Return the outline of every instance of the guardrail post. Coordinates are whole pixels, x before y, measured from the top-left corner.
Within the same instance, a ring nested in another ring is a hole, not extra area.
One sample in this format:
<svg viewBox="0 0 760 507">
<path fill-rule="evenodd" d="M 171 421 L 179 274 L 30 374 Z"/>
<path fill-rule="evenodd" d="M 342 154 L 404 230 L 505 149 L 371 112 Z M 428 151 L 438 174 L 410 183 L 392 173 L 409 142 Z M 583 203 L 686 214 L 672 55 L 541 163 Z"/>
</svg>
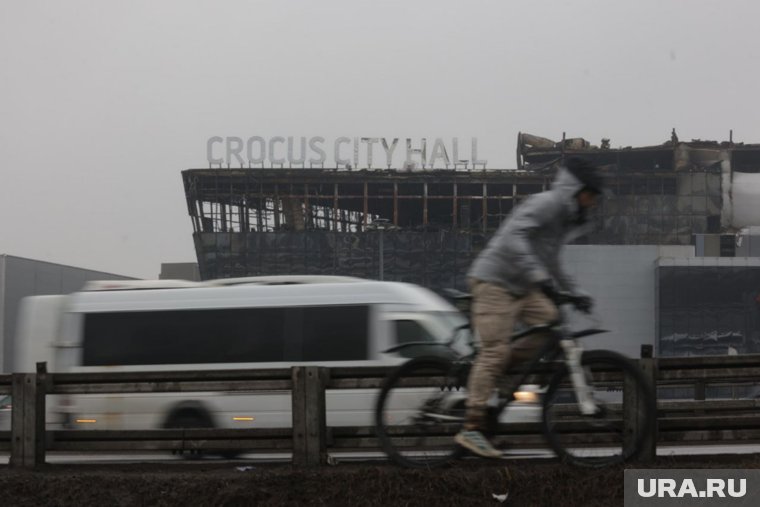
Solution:
<svg viewBox="0 0 760 507">
<path fill-rule="evenodd" d="M 328 368 L 309 366 L 294 366 L 292 370 L 292 416 L 293 438 L 293 464 L 299 466 L 315 466 L 327 463 L 326 440 L 326 415 L 325 388 L 329 374 Z"/>
<path fill-rule="evenodd" d="M 704 379 L 700 379 L 695 381 L 694 386 L 694 400 L 703 401 L 706 399 L 706 383 Z"/>
<path fill-rule="evenodd" d="M 646 380 L 650 383 L 653 394 L 653 398 L 649 407 L 645 406 L 645 400 L 637 399 L 637 411 L 644 411 L 649 414 L 651 418 L 649 434 L 643 436 L 642 450 L 639 457 L 642 462 L 651 462 L 655 460 L 657 455 L 658 426 L 657 407 L 657 360 L 653 356 L 653 349 L 652 345 L 642 345 L 641 350 L 641 357 L 639 361 L 639 365 Z"/>
<path fill-rule="evenodd" d="M 656 365 L 655 360 L 652 356 L 652 345 L 641 345 L 641 357 L 637 362 L 646 380 L 655 389 L 655 397 L 650 406 L 646 406 L 647 401 L 638 396 L 635 384 L 632 379 L 626 377 L 623 388 L 623 403 L 624 425 L 625 434 L 631 438 L 642 433 L 644 428 L 640 427 L 642 412 L 652 418 L 650 426 L 651 430 L 648 434 L 643 435 L 642 446 L 638 458 L 641 462 L 652 462 L 656 456 L 657 429 L 656 402 Z"/>
<path fill-rule="evenodd" d="M 15 467 L 32 468 L 45 462 L 45 374 L 27 373 L 13 373 L 12 378 L 12 400 L 11 447 L 10 466 Z"/>
</svg>

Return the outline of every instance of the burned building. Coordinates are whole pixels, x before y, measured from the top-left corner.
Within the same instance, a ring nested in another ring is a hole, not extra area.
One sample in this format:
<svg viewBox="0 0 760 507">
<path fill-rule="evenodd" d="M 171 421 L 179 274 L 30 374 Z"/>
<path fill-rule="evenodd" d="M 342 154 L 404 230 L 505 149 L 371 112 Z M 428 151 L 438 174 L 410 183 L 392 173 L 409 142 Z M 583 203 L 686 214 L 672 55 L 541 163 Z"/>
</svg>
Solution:
<svg viewBox="0 0 760 507">
<path fill-rule="evenodd" d="M 695 234 L 730 232 L 760 222 L 760 205 L 754 197 L 760 192 L 760 145 L 707 141 L 680 142 L 674 133 L 667 142 L 657 146 L 612 148 L 606 139 L 597 147 L 582 139 L 551 140 L 526 134 L 518 134 L 517 169 L 340 170 L 320 168 L 217 168 L 185 170 L 182 175 L 202 279 L 273 274 L 334 274 L 407 281 L 435 288 L 464 286 L 464 275 L 471 262 L 513 207 L 527 196 L 548 188 L 558 165 L 566 156 L 581 155 L 592 160 L 606 170 L 612 194 L 595 210 L 596 231 L 581 241 L 589 244 L 692 245 Z"/>
</svg>

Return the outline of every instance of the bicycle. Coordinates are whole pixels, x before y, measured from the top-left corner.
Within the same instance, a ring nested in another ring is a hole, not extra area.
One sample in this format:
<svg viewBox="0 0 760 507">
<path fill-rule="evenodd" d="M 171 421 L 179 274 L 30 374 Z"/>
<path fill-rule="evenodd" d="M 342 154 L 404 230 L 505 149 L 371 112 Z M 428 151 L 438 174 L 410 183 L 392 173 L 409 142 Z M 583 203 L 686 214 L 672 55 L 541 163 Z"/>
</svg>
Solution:
<svg viewBox="0 0 760 507">
<path fill-rule="evenodd" d="M 603 329 L 591 328 L 573 332 L 568 327 L 565 307 L 577 301 L 568 293 L 559 293 L 552 298 L 560 310 L 558 320 L 549 324 L 534 326 L 512 334 L 513 342 L 537 332 L 545 333 L 550 337 L 536 355 L 520 367 L 504 372 L 488 410 L 488 434 L 493 437 L 498 431 L 518 388 L 530 380 L 545 386 L 541 408 L 541 430 L 550 447 L 562 461 L 581 466 L 601 467 L 625 461 L 638 455 L 654 423 L 655 403 L 653 388 L 633 361 L 618 353 L 607 350 L 584 351 L 578 339 L 608 331 Z M 450 341 L 438 344 L 442 353 L 413 358 L 393 370 L 385 380 L 377 398 L 375 413 L 376 432 L 385 453 L 398 464 L 409 467 L 432 467 L 444 465 L 468 452 L 453 441 L 464 420 L 467 378 L 477 351 L 464 355 L 455 351 L 458 338 L 469 326 L 469 322 L 456 330 Z M 421 345 L 430 347 L 431 342 L 410 342 L 390 348 L 388 352 Z M 475 349 L 472 338 L 468 344 Z"/>
</svg>

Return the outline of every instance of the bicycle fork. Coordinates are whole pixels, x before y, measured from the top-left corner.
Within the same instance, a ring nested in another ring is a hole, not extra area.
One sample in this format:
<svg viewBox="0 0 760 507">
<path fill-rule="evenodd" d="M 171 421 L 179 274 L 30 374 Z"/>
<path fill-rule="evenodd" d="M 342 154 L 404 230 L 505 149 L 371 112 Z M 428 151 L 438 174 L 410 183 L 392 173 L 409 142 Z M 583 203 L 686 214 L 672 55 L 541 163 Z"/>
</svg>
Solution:
<svg viewBox="0 0 760 507">
<path fill-rule="evenodd" d="M 570 373 L 571 380 L 578 402 L 582 414 L 588 416 L 596 414 L 598 410 L 598 405 L 593 395 L 592 388 L 588 383 L 585 371 L 581 364 L 581 357 L 584 349 L 573 340 L 568 339 L 564 339 L 560 342 L 566 358 L 566 364 Z"/>
</svg>

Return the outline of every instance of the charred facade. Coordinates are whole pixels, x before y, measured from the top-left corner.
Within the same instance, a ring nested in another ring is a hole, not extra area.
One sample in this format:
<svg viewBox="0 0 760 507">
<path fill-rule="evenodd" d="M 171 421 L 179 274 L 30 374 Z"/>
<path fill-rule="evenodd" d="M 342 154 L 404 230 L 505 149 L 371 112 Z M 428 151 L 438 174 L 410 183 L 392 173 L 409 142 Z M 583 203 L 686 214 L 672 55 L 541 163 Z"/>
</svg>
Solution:
<svg viewBox="0 0 760 507">
<path fill-rule="evenodd" d="M 518 135 L 517 170 L 348 170 L 268 168 L 190 169 L 182 173 L 202 279 L 273 274 L 334 274 L 407 281 L 431 287 L 464 287 L 464 275 L 469 264 L 514 206 L 531 194 L 547 189 L 562 158 L 577 154 L 590 158 L 605 169 L 612 193 L 594 212 L 598 228 L 582 242 L 596 244 L 692 244 L 694 234 L 734 231 L 734 209 L 730 190 L 735 172 L 756 173 L 760 170 L 760 146 L 698 141 L 683 143 L 674 138 L 660 146 L 611 149 L 606 141 L 599 148 L 581 139 L 565 139 L 559 142 L 525 134 Z"/>
</svg>

